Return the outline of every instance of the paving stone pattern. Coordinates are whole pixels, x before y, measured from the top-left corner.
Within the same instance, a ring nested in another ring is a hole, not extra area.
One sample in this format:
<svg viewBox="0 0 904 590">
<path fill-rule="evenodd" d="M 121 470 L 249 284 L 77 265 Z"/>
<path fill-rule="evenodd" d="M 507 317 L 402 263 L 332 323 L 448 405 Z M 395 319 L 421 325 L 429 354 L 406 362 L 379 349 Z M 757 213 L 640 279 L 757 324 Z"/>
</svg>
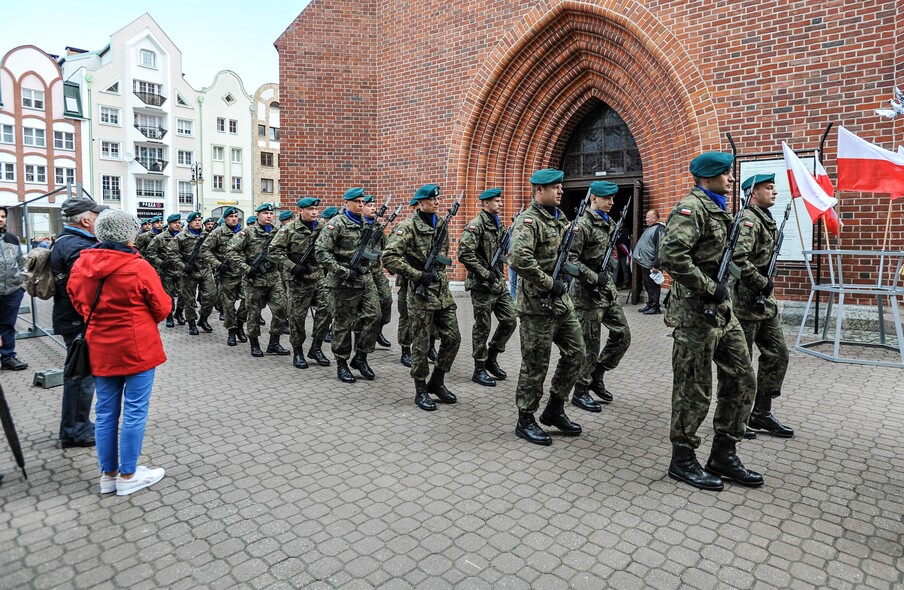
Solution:
<svg viewBox="0 0 904 590">
<path fill-rule="evenodd" d="M 141 464 L 166 467 L 167 477 L 157 485 L 127 497 L 99 496 L 94 449 L 60 449 L 57 440 L 61 388 L 46 390 L 31 385 L 33 371 L 0 374 L 25 449 L 29 479 L 24 480 L 1 442 L 0 468 L 7 476 L 0 488 L 0 588 L 435 588 L 659 588 L 901 588 L 904 583 L 904 464 L 899 433 L 904 429 L 904 372 L 896 369 L 835 364 L 800 354 L 793 354 L 784 396 L 774 404 L 778 415 L 798 431 L 792 441 L 761 437 L 738 446 L 745 463 L 764 472 L 767 485 L 755 491 L 728 484 L 722 493 L 700 492 L 667 479 L 671 340 L 660 316 L 644 316 L 626 307 L 635 338 L 621 366 L 606 379 L 616 398 L 600 415 L 569 410 L 585 431 L 574 440 L 555 435 L 552 447 L 534 447 L 515 437 L 514 387 L 519 365 L 518 335 L 500 359 L 511 378 L 492 389 L 471 384 L 470 329 L 473 322 L 468 299 L 458 299 L 460 324 L 466 337 L 448 382 L 460 402 L 428 414 L 413 406 L 413 384 L 399 362 L 394 322 L 386 332 L 395 345 L 370 356 L 378 379 L 346 386 L 335 379 L 335 366 L 294 370 L 289 357 L 250 358 L 247 345 L 227 349 L 223 327 L 216 321 L 214 334 L 189 337 L 186 327 L 162 330 L 169 361 L 158 370 Z M 63 350 L 47 337 L 19 341 L 18 353 L 36 369 L 62 365 Z M 705 460 L 713 430 L 706 423 L 701 460 Z"/>
</svg>

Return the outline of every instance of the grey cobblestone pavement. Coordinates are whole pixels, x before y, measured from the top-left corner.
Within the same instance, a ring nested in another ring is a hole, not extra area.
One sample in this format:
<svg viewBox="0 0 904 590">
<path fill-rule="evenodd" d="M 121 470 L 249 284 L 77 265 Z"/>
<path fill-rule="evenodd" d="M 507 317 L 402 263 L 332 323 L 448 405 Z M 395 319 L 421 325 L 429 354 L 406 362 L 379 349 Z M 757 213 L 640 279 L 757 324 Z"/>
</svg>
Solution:
<svg viewBox="0 0 904 590">
<path fill-rule="evenodd" d="M 500 360 L 511 376 L 492 390 L 470 383 L 470 301 L 457 299 L 464 343 L 447 382 L 460 401 L 427 414 L 413 406 L 413 384 L 399 361 L 394 322 L 386 332 L 394 346 L 370 356 L 377 380 L 345 386 L 335 379 L 335 366 L 294 370 L 289 357 L 250 358 L 247 345 L 227 349 L 219 321 L 213 334 L 189 337 L 185 327 L 162 330 L 169 361 L 158 369 L 141 464 L 166 467 L 165 480 L 130 497 L 99 496 L 94 449 L 60 449 L 57 440 L 61 389 L 32 387 L 32 370 L 62 365 L 63 350 L 48 338 L 21 340 L 17 351 L 32 367 L 26 372 L 0 374 L 24 447 L 30 479 L 24 480 L 0 441 L 0 469 L 7 475 L 0 489 L 0 588 L 373 588 L 760 588 L 901 588 L 904 580 L 904 463 L 899 436 L 904 427 L 903 370 L 836 364 L 794 353 L 784 393 L 774 406 L 779 417 L 797 429 L 794 440 L 761 437 L 739 445 L 745 464 L 764 472 L 766 486 L 753 490 L 730 485 L 721 494 L 698 491 L 668 479 L 671 340 L 660 316 L 644 316 L 626 306 L 634 341 L 621 366 L 606 379 L 616 398 L 600 415 L 569 410 L 585 431 L 575 440 L 555 436 L 552 447 L 534 447 L 515 437 L 514 387 L 519 365 L 518 334 Z M 704 424 L 703 460 L 711 442 L 711 425 Z"/>
</svg>

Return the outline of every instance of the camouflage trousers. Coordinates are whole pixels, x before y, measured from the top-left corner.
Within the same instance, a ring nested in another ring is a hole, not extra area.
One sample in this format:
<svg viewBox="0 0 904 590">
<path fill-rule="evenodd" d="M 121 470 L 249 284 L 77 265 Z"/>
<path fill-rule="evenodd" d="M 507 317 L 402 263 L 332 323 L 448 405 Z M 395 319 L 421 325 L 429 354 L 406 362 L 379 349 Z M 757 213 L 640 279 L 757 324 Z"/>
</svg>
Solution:
<svg viewBox="0 0 904 590">
<path fill-rule="evenodd" d="M 244 324 L 247 320 L 248 315 L 247 310 L 244 291 L 244 284 L 241 278 L 235 277 L 224 277 L 219 280 L 220 300 L 224 315 L 224 328 L 228 330 L 235 329 Z M 238 309 L 236 312 L 236 302 L 238 302 Z"/>
<path fill-rule="evenodd" d="M 615 369 L 629 348 L 631 341 L 631 334 L 622 306 L 615 304 L 605 308 L 579 309 L 577 311 L 583 335 L 586 356 L 577 383 L 588 386 L 593 382 L 592 374 L 597 365 L 606 372 Z M 605 326 L 608 331 L 607 341 L 601 352 L 601 326 Z"/>
<path fill-rule="evenodd" d="M 365 280 L 364 289 L 352 289 L 340 287 L 333 288 L 331 301 L 332 307 L 331 311 L 333 319 L 331 347 L 334 357 L 338 360 L 349 360 L 352 350 L 352 333 L 358 327 L 361 331 L 361 336 L 354 345 L 355 351 L 367 354 L 372 353 L 375 348 L 377 329 L 379 318 L 379 299 L 372 281 Z"/>
<path fill-rule="evenodd" d="M 701 439 L 695 434 L 709 412 L 712 394 L 712 362 L 716 364 L 718 382 L 716 407 L 713 423 L 715 433 L 724 435 L 736 442 L 742 441 L 754 399 L 756 384 L 744 333 L 737 319 L 732 317 L 726 326 L 718 328 L 676 327 L 673 334 L 672 366 L 673 370 L 672 411 L 670 438 L 671 444 L 696 449 L 701 445 Z"/>
<path fill-rule="evenodd" d="M 161 283 L 166 293 L 172 298 L 173 304 L 173 314 L 178 315 L 182 313 L 184 308 L 184 301 L 182 295 L 182 276 L 166 273 L 160 273 Z"/>
<path fill-rule="evenodd" d="M 399 286 L 397 306 L 398 306 L 398 340 L 401 347 L 410 347 L 412 343 L 412 339 L 410 329 L 410 322 L 408 314 L 408 298 L 409 284 L 407 280 L 397 275 L 396 280 Z"/>
<path fill-rule="evenodd" d="M 521 316 L 519 328 L 521 343 L 522 362 L 516 392 L 516 403 L 519 411 L 535 413 L 543 395 L 543 388 L 549 366 L 552 343 L 556 344 L 560 352 L 560 357 L 554 373 L 549 395 L 566 401 L 576 381 L 585 356 L 583 337 L 577 316 L 573 313 L 568 313 L 561 316 L 542 314 L 525 314 Z"/>
<path fill-rule="evenodd" d="M 314 309 L 314 323 L 312 331 L 312 339 L 315 344 L 319 346 L 324 340 L 332 325 L 331 298 L 331 289 L 326 280 L 321 280 L 316 283 L 315 296 L 311 305 Z"/>
<path fill-rule="evenodd" d="M 456 313 L 457 307 L 454 303 L 450 306 L 439 310 L 427 310 L 416 307 L 409 298 L 408 305 L 408 317 L 410 324 L 412 365 L 410 371 L 411 377 L 416 380 L 426 380 L 430 374 L 427 356 L 432 342 L 432 336 L 436 335 L 440 341 L 435 369 L 445 373 L 449 372 L 460 347 L 461 339 Z M 408 297 L 413 297 L 413 290 Z"/>
<path fill-rule="evenodd" d="M 269 327 L 269 335 L 278 336 L 282 334 L 287 315 L 285 293 L 281 280 L 270 286 L 257 286 L 245 281 L 245 292 L 247 308 L 247 337 L 252 338 L 258 338 L 261 333 L 260 319 L 262 310 L 265 306 L 269 307 L 271 312 L 271 319 Z"/>
<path fill-rule="evenodd" d="M 472 331 L 472 356 L 475 361 L 485 362 L 488 354 L 488 345 L 501 353 L 517 327 L 517 320 L 510 294 L 506 291 L 499 293 L 491 293 L 472 289 L 470 293 L 474 315 L 474 325 Z M 498 322 L 497 329 L 488 343 L 492 327 L 492 317 L 495 313 Z"/>
<path fill-rule="evenodd" d="M 789 362 L 789 353 L 784 338 L 780 317 L 777 315 L 769 319 L 757 321 L 738 320 L 745 334 L 748 348 L 752 359 L 754 343 L 760 352 L 756 374 L 757 387 L 755 392 L 777 398 L 781 393 L 782 386 Z"/>
<path fill-rule="evenodd" d="M 216 288 L 213 277 L 209 274 L 198 276 L 184 275 L 182 279 L 182 300 L 184 300 L 185 319 L 189 321 L 194 321 L 200 318 L 207 319 L 213 310 L 214 301 L 216 296 Z M 199 299 L 200 301 L 200 315 L 197 310 Z"/>
<path fill-rule="evenodd" d="M 296 281 L 290 274 L 286 284 L 286 289 L 290 335 L 290 342 L 293 350 L 301 350 L 306 338 L 305 324 L 308 312 L 317 295 L 317 283 L 309 281 Z"/>
<path fill-rule="evenodd" d="M 378 295 L 380 307 L 380 319 L 378 323 L 378 334 L 382 329 L 382 327 L 390 323 L 392 314 L 392 293 L 390 284 L 388 278 L 384 272 L 374 273 L 374 280 Z"/>
</svg>

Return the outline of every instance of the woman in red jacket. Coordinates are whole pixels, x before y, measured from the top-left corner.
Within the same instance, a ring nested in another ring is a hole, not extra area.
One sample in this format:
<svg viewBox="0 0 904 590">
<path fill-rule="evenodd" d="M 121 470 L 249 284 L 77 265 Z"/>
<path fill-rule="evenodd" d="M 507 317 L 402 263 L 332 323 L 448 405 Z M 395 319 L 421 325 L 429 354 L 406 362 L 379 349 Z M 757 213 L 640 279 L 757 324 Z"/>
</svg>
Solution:
<svg viewBox="0 0 904 590">
<path fill-rule="evenodd" d="M 166 293 L 156 272 L 132 246 L 140 226 L 136 218 L 122 210 L 111 209 L 102 212 L 95 223 L 95 233 L 100 243 L 84 250 L 72 268 L 67 289 L 76 310 L 82 317 L 88 318 L 99 290 L 100 294 L 86 333 L 92 368 L 96 383 L 95 430 L 96 447 L 101 471 L 100 492 L 126 495 L 154 484 L 164 476 L 164 468 L 149 468 L 137 465 L 142 446 L 155 370 L 166 358 L 157 326 L 171 311 L 171 299 Z M 121 432 L 118 436 L 120 413 L 123 417 Z"/>
</svg>

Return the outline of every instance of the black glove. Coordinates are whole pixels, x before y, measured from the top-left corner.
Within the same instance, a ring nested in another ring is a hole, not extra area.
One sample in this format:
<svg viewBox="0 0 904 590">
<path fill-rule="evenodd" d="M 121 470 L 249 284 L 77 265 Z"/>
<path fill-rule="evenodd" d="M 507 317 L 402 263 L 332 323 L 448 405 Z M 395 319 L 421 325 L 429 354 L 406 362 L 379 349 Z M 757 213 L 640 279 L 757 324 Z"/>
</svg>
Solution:
<svg viewBox="0 0 904 590">
<path fill-rule="evenodd" d="M 229 261 L 225 261 L 223 262 L 217 266 L 216 271 L 218 274 L 222 274 L 231 271 L 231 265 Z"/>
<path fill-rule="evenodd" d="M 308 273 L 307 267 L 305 265 L 295 264 L 290 271 L 295 279 L 300 279 L 304 275 Z"/>
<path fill-rule="evenodd" d="M 773 280 L 769 278 L 766 285 L 760 291 L 761 295 L 768 298 L 772 294 L 774 289 L 774 285 Z"/>
<path fill-rule="evenodd" d="M 350 267 L 346 276 L 346 281 L 352 281 L 363 275 L 364 273 L 363 269 L 359 265 L 355 265 Z"/>
<path fill-rule="evenodd" d="M 433 271 L 423 272 L 416 282 L 417 285 L 425 288 L 430 286 L 434 282 L 436 277 Z"/>
<path fill-rule="evenodd" d="M 567 284 L 563 280 L 559 279 L 554 279 L 552 287 L 550 291 L 550 295 L 554 298 L 562 296 L 567 290 Z"/>
<path fill-rule="evenodd" d="M 703 297 L 704 302 L 711 303 L 720 304 L 727 300 L 729 296 L 729 292 L 727 287 L 722 283 L 717 283 L 716 289 L 714 295 L 707 295 Z"/>
<path fill-rule="evenodd" d="M 496 270 L 490 270 L 487 278 L 486 281 L 488 284 L 493 285 L 498 281 L 499 275 Z"/>
</svg>

